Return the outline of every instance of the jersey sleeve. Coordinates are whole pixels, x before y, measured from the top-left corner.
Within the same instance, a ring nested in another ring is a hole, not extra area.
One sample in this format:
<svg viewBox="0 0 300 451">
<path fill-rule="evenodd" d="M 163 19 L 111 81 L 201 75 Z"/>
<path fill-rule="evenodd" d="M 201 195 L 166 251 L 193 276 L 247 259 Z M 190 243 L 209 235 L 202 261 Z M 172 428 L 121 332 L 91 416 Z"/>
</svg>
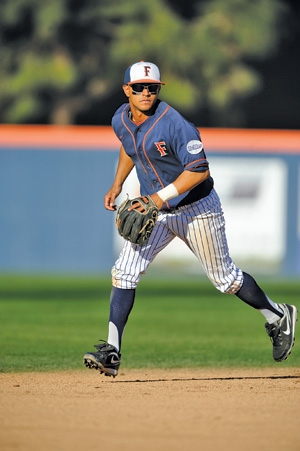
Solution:
<svg viewBox="0 0 300 451">
<path fill-rule="evenodd" d="M 191 123 L 184 118 L 178 113 L 173 115 L 172 121 L 170 125 L 171 129 L 170 131 L 172 150 L 181 163 L 185 170 L 188 170 L 194 172 L 204 172 L 210 167 L 207 159 L 198 129 Z"/>
<path fill-rule="evenodd" d="M 125 110 L 128 108 L 128 104 L 123 104 L 117 109 L 112 118 L 111 123 L 113 130 L 119 140 L 122 142 L 122 138 L 123 132 L 122 133 L 123 127 L 121 117 L 124 110 Z"/>
</svg>

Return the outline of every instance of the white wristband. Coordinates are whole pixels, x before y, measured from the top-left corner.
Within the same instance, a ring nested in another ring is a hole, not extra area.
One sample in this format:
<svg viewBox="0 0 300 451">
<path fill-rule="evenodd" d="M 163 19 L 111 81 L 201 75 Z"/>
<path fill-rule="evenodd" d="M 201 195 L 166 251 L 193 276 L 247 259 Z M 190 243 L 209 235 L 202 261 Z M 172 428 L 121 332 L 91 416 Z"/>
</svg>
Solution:
<svg viewBox="0 0 300 451">
<path fill-rule="evenodd" d="M 157 192 L 157 193 L 159 196 L 164 202 L 164 203 L 169 200 L 178 196 L 179 194 L 174 184 L 172 183 L 170 184 L 164 188 L 158 191 Z"/>
</svg>

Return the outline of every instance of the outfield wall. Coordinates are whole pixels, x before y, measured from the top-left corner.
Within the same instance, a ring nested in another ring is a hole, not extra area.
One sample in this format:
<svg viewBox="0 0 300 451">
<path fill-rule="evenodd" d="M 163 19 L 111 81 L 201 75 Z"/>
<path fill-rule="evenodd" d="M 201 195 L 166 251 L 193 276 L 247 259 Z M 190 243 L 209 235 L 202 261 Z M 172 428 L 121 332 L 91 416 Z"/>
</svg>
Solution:
<svg viewBox="0 0 300 451">
<path fill-rule="evenodd" d="M 103 206 L 103 196 L 111 184 L 117 161 L 119 144 L 110 127 L 76 127 L 0 125 L 0 272 L 25 273 L 71 273 L 94 274 L 109 271 L 122 243 L 115 233 L 114 214 L 105 210 Z M 231 253 L 237 264 L 253 266 L 271 273 L 298 276 L 300 272 L 300 131 L 212 129 L 201 129 L 201 134 L 217 189 L 220 195 L 226 218 L 227 232 Z M 179 241 L 175 242 L 159 256 L 157 262 L 184 264 L 185 268 L 197 271 L 197 262 Z M 123 189 L 134 196 L 138 189 L 134 172 Z"/>
</svg>

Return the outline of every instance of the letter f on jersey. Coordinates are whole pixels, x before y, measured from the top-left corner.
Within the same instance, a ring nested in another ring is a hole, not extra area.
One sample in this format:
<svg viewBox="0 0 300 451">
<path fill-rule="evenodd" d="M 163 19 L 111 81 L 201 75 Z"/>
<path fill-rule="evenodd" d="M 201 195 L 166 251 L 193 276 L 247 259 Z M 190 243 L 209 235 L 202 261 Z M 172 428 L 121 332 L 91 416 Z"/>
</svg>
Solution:
<svg viewBox="0 0 300 451">
<path fill-rule="evenodd" d="M 157 149 L 160 153 L 160 154 L 162 157 L 167 155 L 166 148 L 166 143 L 163 141 L 159 142 L 156 142 L 154 143 Z"/>
</svg>

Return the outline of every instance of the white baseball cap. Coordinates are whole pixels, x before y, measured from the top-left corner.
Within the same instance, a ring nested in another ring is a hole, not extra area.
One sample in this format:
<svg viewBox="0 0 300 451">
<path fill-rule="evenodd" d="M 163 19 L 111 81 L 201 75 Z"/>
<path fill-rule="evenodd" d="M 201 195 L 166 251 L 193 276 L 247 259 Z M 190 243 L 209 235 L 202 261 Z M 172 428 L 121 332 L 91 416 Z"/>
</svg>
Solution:
<svg viewBox="0 0 300 451">
<path fill-rule="evenodd" d="M 166 84 L 160 80 L 160 72 L 158 68 L 154 63 L 141 61 L 136 63 L 135 63 L 127 68 L 124 79 L 124 84 L 143 83 L 151 83 Z"/>
</svg>

